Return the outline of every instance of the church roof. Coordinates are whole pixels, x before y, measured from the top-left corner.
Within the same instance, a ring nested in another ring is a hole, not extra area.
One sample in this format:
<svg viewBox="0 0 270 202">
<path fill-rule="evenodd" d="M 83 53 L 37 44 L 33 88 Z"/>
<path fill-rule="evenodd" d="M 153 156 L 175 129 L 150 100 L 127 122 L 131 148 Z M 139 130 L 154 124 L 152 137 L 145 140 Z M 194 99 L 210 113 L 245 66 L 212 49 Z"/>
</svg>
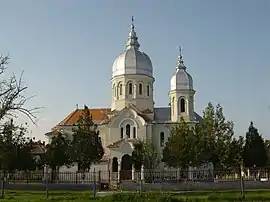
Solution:
<svg viewBox="0 0 270 202">
<path fill-rule="evenodd" d="M 61 126 L 73 125 L 77 122 L 79 118 L 82 114 L 84 109 L 76 109 L 71 113 L 63 120 L 52 129 L 57 129 Z M 107 114 L 112 110 L 109 108 L 92 108 L 94 109 L 89 109 L 90 113 L 92 116 L 93 122 L 97 124 L 101 121 L 104 120 L 108 119 L 108 118 Z"/>
<path fill-rule="evenodd" d="M 92 109 L 89 109 L 90 113 L 92 114 L 92 118 L 94 123 L 97 124 L 105 123 L 105 124 L 110 122 L 110 118 L 108 116 L 111 112 L 110 108 L 96 108 Z M 161 122 L 166 122 L 171 120 L 171 112 L 170 107 L 156 107 L 158 108 L 154 108 L 154 120 L 156 123 Z M 83 109 L 76 109 L 71 113 L 63 120 L 52 129 L 58 129 L 62 126 L 71 126 L 75 124 L 78 120 L 81 115 L 82 115 Z M 137 111 L 139 115 L 143 117 L 147 122 L 150 122 L 150 119 L 145 115 L 141 112 Z M 194 111 L 195 115 L 195 121 L 202 121 L 202 117 Z M 137 110 L 135 106 L 129 106 L 131 107 L 136 110 Z"/>
<path fill-rule="evenodd" d="M 146 75 L 152 77 L 153 75 L 153 69 L 151 60 L 147 54 L 139 50 L 140 45 L 138 41 L 138 38 L 135 31 L 135 27 L 133 23 L 133 17 L 132 19 L 132 23 L 129 34 L 128 39 L 126 43 L 126 50 L 119 55 L 115 60 L 113 64 L 112 73 L 112 77 L 115 77 L 120 75 L 129 74 L 137 74 Z"/>
<path fill-rule="evenodd" d="M 154 108 L 154 121 L 157 122 L 166 122 L 171 120 L 171 111 L 170 107 L 157 107 L 159 108 Z M 203 119 L 200 115 L 195 112 L 194 111 L 194 115 L 195 121 L 201 122 Z"/>
</svg>

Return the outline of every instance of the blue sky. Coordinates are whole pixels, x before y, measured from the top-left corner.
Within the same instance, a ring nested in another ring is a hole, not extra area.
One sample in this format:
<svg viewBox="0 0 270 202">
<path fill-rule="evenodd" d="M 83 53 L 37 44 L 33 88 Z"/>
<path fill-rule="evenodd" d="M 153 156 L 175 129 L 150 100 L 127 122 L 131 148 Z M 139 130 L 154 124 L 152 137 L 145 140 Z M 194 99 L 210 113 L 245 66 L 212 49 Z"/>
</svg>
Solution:
<svg viewBox="0 0 270 202">
<path fill-rule="evenodd" d="M 124 48 L 127 38 L 132 15 L 134 16 L 136 29 L 142 51 L 146 52 L 150 57 L 154 66 L 155 86 L 155 100 L 157 106 L 167 106 L 169 101 L 168 95 L 170 78 L 176 67 L 178 52 L 178 45 L 182 45 L 184 60 L 188 71 L 193 77 L 196 92 L 195 99 L 195 108 L 200 114 L 208 102 L 219 103 L 223 106 L 226 117 L 235 122 L 235 135 L 245 135 L 250 121 L 253 120 L 255 124 L 263 135 L 270 138 L 269 120 L 270 116 L 270 95 L 268 91 L 270 84 L 269 54 L 270 50 L 270 29 L 269 25 L 270 15 L 270 1 L 266 0 L 228 0 L 224 1 L 208 0 L 192 0 L 188 1 L 174 0 L 167 1 L 155 0 L 142 1 L 110 0 L 23 0 L 1 0 L 0 22 L 1 26 L 0 37 L 0 53 L 9 54 L 11 58 L 9 72 L 19 73 L 24 70 L 24 82 L 29 86 L 28 94 L 38 94 L 35 98 L 28 103 L 28 107 L 41 106 L 45 108 L 38 114 L 39 120 L 36 126 L 31 125 L 32 135 L 44 140 L 44 133 L 49 131 L 54 125 L 75 109 L 77 103 L 81 108 L 85 103 L 91 107 L 109 107 L 111 99 L 111 87 L 110 83 L 112 62 Z"/>
</svg>

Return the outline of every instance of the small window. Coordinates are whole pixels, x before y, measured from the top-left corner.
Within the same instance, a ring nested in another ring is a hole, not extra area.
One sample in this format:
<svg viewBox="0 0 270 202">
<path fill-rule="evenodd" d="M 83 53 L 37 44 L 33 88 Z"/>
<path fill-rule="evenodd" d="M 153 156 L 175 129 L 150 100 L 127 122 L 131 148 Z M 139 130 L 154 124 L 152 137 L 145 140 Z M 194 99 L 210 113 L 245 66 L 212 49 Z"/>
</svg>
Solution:
<svg viewBox="0 0 270 202">
<path fill-rule="evenodd" d="M 161 132 L 160 135 L 160 146 L 163 147 L 164 145 L 164 132 Z"/>
<path fill-rule="evenodd" d="M 182 98 L 180 100 L 180 112 L 182 113 L 186 111 L 185 108 L 186 108 L 185 104 L 185 100 L 186 99 Z"/>
<path fill-rule="evenodd" d="M 147 88 L 147 96 L 151 95 L 150 94 L 150 85 L 148 83 Z"/>
<path fill-rule="evenodd" d="M 119 95 L 122 95 L 122 84 L 120 84 L 119 87 Z"/>
<path fill-rule="evenodd" d="M 122 126 L 121 129 L 121 139 L 123 139 L 124 131 Z"/>
<path fill-rule="evenodd" d="M 133 138 L 136 138 L 136 127 L 133 127 Z"/>
<path fill-rule="evenodd" d="M 129 89 L 129 94 L 132 94 L 132 83 L 129 83 L 128 87 Z"/>
<path fill-rule="evenodd" d="M 130 125 L 128 123 L 126 126 L 126 132 L 127 138 L 130 138 Z"/>
<path fill-rule="evenodd" d="M 141 82 L 139 85 L 139 94 L 142 95 L 142 94 L 143 88 L 142 90 L 143 86 Z"/>
</svg>

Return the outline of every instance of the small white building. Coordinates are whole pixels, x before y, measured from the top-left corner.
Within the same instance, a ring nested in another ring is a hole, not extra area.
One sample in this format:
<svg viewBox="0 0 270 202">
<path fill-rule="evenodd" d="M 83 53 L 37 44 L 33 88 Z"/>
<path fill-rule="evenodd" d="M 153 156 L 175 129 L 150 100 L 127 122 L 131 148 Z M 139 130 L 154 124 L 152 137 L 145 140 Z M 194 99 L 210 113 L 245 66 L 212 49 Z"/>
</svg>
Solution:
<svg viewBox="0 0 270 202">
<path fill-rule="evenodd" d="M 163 145 L 167 140 L 173 126 L 179 122 L 181 117 L 191 125 L 203 119 L 194 110 L 194 99 L 195 91 L 193 88 L 193 79 L 188 73 L 181 54 L 181 49 L 179 54 L 176 69 L 171 78 L 169 95 L 170 105 L 167 107 L 156 107 L 153 97 L 154 87 L 153 67 L 149 56 L 140 50 L 140 46 L 132 19 L 132 23 L 124 51 L 117 57 L 113 63 L 112 70 L 111 86 L 112 90 L 111 107 L 96 109 L 90 109 L 94 121 L 98 126 L 105 152 L 102 162 L 98 165 L 92 166 L 98 170 L 109 170 L 115 172 L 122 170 L 131 170 L 131 156 L 133 149 L 133 144 L 139 139 L 152 141 L 157 151 L 162 154 Z M 84 109 L 76 109 L 51 130 L 61 130 L 71 135 L 73 126 L 77 121 L 83 110 Z M 70 168 L 62 169 L 62 171 L 77 171 L 77 166 Z M 51 132 L 46 134 L 49 139 Z"/>
</svg>

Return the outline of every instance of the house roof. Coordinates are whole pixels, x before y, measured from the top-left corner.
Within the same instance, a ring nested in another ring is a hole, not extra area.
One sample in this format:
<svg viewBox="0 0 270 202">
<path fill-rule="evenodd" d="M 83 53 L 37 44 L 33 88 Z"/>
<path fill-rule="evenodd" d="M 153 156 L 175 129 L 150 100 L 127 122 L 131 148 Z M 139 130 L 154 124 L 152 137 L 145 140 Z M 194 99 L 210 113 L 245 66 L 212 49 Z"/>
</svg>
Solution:
<svg viewBox="0 0 270 202">
<path fill-rule="evenodd" d="M 38 142 L 34 142 L 32 145 L 31 154 L 44 154 L 46 150 L 45 149 L 45 143 Z"/>
</svg>

